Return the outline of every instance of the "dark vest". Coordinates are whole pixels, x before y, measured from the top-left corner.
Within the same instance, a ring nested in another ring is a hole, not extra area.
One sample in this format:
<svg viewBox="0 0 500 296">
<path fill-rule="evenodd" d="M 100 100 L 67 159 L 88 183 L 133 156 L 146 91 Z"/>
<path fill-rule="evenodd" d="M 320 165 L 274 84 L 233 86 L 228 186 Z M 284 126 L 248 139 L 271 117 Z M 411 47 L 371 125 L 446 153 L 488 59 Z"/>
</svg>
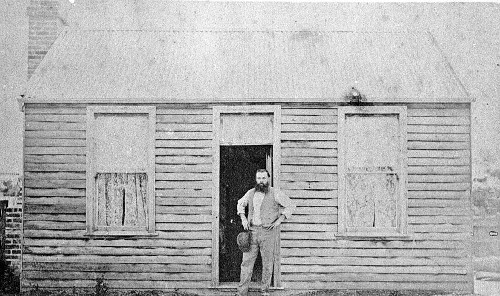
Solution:
<svg viewBox="0 0 500 296">
<path fill-rule="evenodd" d="M 280 215 L 280 208 L 279 204 L 275 200 L 275 193 L 274 188 L 270 187 L 269 186 L 269 191 L 265 195 L 262 202 L 260 210 L 260 217 L 263 225 L 269 225 L 277 219 Z M 249 205 L 249 216 L 248 220 L 252 223 L 254 212 L 254 208 L 253 203 L 254 195 L 256 191 L 255 188 L 250 190 L 248 205 Z"/>
</svg>

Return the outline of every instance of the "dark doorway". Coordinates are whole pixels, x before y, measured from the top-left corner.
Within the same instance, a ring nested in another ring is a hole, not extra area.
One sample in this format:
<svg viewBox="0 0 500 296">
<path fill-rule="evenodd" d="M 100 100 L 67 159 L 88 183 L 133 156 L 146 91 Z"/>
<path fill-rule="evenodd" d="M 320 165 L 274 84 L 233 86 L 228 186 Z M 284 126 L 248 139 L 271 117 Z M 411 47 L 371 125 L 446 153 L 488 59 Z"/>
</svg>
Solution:
<svg viewBox="0 0 500 296">
<path fill-rule="evenodd" d="M 263 168 L 267 168 L 271 175 L 272 162 L 271 158 L 272 154 L 272 146 L 220 146 L 220 184 L 219 233 L 220 237 L 219 244 L 219 282 L 239 282 L 240 278 L 240 267 L 242 259 L 242 253 L 238 248 L 236 241 L 236 237 L 239 232 L 243 230 L 240 217 L 237 214 L 237 202 L 245 193 L 255 185 L 255 176 L 256 170 Z M 262 270 L 261 258 L 259 253 L 253 272 L 252 281 L 260 281 Z"/>
</svg>

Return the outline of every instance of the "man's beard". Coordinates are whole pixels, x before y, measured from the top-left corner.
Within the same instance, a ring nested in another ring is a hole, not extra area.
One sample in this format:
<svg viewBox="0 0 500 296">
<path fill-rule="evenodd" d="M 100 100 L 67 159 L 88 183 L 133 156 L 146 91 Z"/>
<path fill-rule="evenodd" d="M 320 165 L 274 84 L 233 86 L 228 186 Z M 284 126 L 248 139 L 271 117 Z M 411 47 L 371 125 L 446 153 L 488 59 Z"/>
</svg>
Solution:
<svg viewBox="0 0 500 296">
<path fill-rule="evenodd" d="M 260 183 L 257 183 L 255 186 L 256 191 L 259 192 L 267 193 L 269 189 L 269 183 L 264 184 Z"/>
</svg>

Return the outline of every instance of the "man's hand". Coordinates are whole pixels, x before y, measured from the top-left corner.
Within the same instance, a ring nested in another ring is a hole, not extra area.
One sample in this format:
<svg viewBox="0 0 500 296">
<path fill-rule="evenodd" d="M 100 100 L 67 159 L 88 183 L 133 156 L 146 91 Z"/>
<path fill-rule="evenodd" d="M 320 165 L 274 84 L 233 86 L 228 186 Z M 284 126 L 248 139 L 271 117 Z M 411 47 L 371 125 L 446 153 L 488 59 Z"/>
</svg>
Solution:
<svg viewBox="0 0 500 296">
<path fill-rule="evenodd" d="M 249 224 L 247 219 L 244 215 L 240 215 L 242 223 L 242 225 L 244 229 L 244 230 L 248 230 L 249 228 Z"/>
<path fill-rule="evenodd" d="M 268 227 L 267 226 L 267 230 L 271 230 L 276 228 L 283 222 L 285 218 L 284 215 L 282 215 L 277 219 Z"/>
</svg>

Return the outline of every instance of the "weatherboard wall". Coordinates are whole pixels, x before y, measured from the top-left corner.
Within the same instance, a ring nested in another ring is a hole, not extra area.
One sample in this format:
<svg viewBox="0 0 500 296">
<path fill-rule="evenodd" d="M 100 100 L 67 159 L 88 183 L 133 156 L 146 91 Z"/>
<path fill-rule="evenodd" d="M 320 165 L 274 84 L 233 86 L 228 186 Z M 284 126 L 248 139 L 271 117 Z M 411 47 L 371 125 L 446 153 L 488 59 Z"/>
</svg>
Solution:
<svg viewBox="0 0 500 296">
<path fill-rule="evenodd" d="M 23 288 L 36 285 L 49 288 L 91 287 L 102 275 L 110 288 L 185 289 L 206 289 L 212 284 L 212 171 L 213 105 L 157 104 L 155 184 L 156 206 L 156 237 L 86 237 L 86 130 L 86 104 L 26 104 L 24 154 L 25 178 Z M 357 240 L 335 237 L 337 230 L 337 104 L 281 104 L 281 159 L 280 186 L 298 205 L 296 212 L 282 227 L 281 242 L 281 281 L 286 290 L 317 289 L 436 289 L 472 291 L 472 279 L 467 248 L 471 233 L 470 192 L 470 104 L 406 104 L 408 111 L 408 234 L 407 238 L 384 240 Z"/>
</svg>

